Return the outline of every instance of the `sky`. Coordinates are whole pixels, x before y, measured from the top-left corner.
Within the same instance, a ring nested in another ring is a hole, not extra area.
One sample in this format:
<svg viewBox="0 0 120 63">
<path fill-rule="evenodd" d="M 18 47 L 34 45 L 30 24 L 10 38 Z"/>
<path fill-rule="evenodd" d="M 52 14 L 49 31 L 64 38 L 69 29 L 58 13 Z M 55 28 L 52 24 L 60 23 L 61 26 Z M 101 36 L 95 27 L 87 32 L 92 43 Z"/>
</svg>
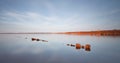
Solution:
<svg viewBox="0 0 120 63">
<path fill-rule="evenodd" d="M 84 31 L 101 30 L 118 29 L 120 29 L 120 0 L 0 0 L 0 32 L 58 32 L 75 31 Z"/>
</svg>

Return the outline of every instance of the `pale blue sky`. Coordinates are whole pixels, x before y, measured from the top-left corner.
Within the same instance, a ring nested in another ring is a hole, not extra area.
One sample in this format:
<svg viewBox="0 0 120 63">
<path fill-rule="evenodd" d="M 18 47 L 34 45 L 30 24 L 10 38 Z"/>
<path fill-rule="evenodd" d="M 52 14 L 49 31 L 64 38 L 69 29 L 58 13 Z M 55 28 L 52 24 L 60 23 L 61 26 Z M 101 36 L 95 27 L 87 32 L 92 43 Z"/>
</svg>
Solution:
<svg viewBox="0 0 120 63">
<path fill-rule="evenodd" d="M 116 29 L 120 29 L 120 0 L 0 0 L 0 32 L 56 32 L 73 31 L 78 31 L 95 30 Z"/>
</svg>

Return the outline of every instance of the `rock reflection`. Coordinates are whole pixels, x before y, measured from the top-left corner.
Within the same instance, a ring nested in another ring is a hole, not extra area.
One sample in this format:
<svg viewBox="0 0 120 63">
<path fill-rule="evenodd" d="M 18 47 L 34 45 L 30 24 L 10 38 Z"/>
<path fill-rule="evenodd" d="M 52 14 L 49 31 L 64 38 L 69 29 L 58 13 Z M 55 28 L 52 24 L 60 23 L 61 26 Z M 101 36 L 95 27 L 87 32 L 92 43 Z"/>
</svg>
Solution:
<svg viewBox="0 0 120 63">
<path fill-rule="evenodd" d="M 78 43 L 74 44 L 76 45 L 72 44 L 67 44 L 67 46 L 75 47 L 77 49 L 75 50 L 81 49 L 85 49 L 85 51 L 91 51 L 91 45 L 90 44 L 82 45 Z"/>
</svg>

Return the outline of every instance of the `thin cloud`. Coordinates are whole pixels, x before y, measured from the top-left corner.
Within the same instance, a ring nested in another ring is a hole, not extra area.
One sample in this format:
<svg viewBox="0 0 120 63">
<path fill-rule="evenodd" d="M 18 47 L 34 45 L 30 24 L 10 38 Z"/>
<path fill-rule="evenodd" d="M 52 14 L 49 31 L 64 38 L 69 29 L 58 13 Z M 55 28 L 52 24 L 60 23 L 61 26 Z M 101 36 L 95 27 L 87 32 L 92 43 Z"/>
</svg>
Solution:
<svg viewBox="0 0 120 63">
<path fill-rule="evenodd" d="M 67 30 L 72 28 L 71 24 L 76 21 L 72 21 L 76 19 L 76 17 L 79 17 L 77 16 L 72 16 L 65 19 L 64 19 L 61 17 L 48 16 L 44 16 L 41 14 L 33 12 L 26 12 L 22 13 L 18 12 L 5 12 L 4 14 L 3 12 L 1 19 L 0 17 L 0 22 L 4 22 L 5 25 L 5 23 L 8 24 L 14 24 L 11 26 L 15 27 L 14 26 L 16 27 L 16 25 L 22 25 L 21 28 L 33 28 L 34 30 L 38 30 L 38 28 L 41 32 L 41 30 L 45 31 L 43 30 L 48 31 L 63 31 L 61 30 L 66 31 L 67 31 Z"/>
</svg>

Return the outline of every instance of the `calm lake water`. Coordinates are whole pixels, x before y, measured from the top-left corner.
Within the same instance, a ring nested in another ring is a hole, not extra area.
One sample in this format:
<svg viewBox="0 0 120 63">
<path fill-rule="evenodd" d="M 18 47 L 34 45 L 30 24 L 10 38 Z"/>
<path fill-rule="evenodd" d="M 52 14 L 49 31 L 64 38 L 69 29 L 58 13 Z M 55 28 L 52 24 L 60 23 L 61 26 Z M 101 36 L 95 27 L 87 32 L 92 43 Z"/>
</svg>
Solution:
<svg viewBox="0 0 120 63">
<path fill-rule="evenodd" d="M 73 35 L 55 34 L 0 34 L 0 63 L 120 63 L 120 37 L 114 37 L 96 36 L 85 36 Z M 67 46 L 67 44 L 75 44 L 78 43 L 82 45 L 90 44 L 90 51 L 86 51 L 84 48 L 78 49 L 75 48 L 77 47 L 71 46 Z M 36 41 L 32 41 L 31 38 L 33 37 L 41 39 L 49 41 L 48 42 Z"/>
</svg>

